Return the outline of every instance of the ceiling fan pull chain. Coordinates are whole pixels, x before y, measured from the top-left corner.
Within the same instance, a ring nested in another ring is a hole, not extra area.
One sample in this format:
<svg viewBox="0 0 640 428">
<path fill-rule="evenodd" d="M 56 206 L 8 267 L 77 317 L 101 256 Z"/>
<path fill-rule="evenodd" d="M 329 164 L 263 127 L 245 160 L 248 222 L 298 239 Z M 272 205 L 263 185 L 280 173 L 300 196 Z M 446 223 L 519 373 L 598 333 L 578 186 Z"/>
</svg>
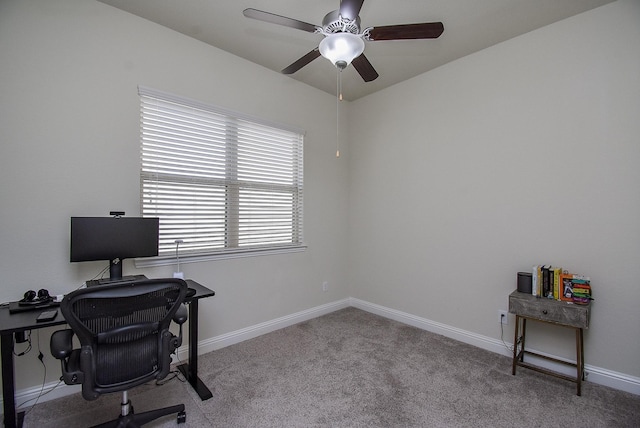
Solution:
<svg viewBox="0 0 640 428">
<path fill-rule="evenodd" d="M 336 113 L 337 111 L 336 120 L 336 158 L 340 158 L 339 143 L 339 116 L 340 118 L 339 110 L 340 102 L 342 99 L 341 71 L 342 70 L 338 69 L 337 76 L 337 84 Z"/>
</svg>

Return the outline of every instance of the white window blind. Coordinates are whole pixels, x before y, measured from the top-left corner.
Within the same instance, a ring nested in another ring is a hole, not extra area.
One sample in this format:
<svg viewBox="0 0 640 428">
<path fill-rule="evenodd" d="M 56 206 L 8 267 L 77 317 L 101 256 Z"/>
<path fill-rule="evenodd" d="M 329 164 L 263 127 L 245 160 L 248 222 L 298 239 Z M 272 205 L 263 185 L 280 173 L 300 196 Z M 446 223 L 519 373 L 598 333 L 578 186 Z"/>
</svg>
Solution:
<svg viewBox="0 0 640 428">
<path fill-rule="evenodd" d="M 303 206 L 303 132 L 287 129 L 208 105 L 140 87 L 141 113 L 141 211 L 143 216 L 160 218 L 160 256 L 175 256 L 176 240 L 181 238 L 180 256 L 232 255 L 241 253 L 283 249 L 302 246 Z"/>
</svg>

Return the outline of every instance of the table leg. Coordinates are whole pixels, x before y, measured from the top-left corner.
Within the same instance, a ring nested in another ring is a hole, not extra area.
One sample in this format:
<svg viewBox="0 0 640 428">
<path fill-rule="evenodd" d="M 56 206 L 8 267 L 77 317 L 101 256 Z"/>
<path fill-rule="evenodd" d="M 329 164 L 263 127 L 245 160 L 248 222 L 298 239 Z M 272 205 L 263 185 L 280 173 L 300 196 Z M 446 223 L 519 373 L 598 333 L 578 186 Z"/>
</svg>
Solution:
<svg viewBox="0 0 640 428">
<path fill-rule="evenodd" d="M 577 385 L 577 395 L 581 397 L 581 384 L 584 372 L 584 358 L 583 335 L 583 328 L 576 328 L 576 356 L 577 375 L 576 379 Z"/>
<path fill-rule="evenodd" d="M 516 314 L 514 333 L 513 350 L 512 371 L 512 375 L 516 375 L 516 370 L 518 354 L 518 340 L 519 336 L 520 316 Z"/>
<path fill-rule="evenodd" d="M 520 342 L 521 340 L 521 348 L 520 361 L 522 362 L 524 357 L 525 347 L 526 331 L 526 327 L 527 319 L 526 318 L 522 318 L 521 337 Z"/>
</svg>

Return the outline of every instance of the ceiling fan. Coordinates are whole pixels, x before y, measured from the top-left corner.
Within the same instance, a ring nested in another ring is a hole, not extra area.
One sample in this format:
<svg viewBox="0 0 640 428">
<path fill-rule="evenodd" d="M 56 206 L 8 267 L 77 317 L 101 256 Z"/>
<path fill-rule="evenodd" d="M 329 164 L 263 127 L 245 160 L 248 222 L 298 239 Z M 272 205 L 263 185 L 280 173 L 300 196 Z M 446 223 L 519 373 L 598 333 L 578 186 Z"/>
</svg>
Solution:
<svg viewBox="0 0 640 428">
<path fill-rule="evenodd" d="M 341 0 L 339 9 L 329 13 L 323 18 L 322 26 L 318 26 L 294 19 L 255 9 L 249 8 L 242 11 L 245 17 L 285 26 L 312 33 L 318 33 L 325 36 L 317 47 L 281 71 L 285 74 L 293 74 L 320 56 L 327 58 L 341 71 L 351 63 L 366 83 L 375 80 L 379 75 L 364 54 L 365 40 L 370 41 L 420 39 L 436 39 L 444 32 L 444 25 L 440 22 L 394 25 L 375 27 L 368 27 L 361 31 L 359 14 L 363 4 L 364 0 Z"/>
</svg>

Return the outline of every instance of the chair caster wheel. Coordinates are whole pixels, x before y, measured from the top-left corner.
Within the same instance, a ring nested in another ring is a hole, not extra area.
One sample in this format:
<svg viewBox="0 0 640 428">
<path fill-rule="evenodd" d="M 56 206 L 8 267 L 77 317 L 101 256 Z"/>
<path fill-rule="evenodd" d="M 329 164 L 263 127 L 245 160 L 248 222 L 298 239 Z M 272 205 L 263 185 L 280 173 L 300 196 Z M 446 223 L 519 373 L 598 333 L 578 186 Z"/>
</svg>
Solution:
<svg viewBox="0 0 640 428">
<path fill-rule="evenodd" d="M 177 413 L 177 423 L 179 424 L 186 423 L 186 412 L 184 411 Z"/>
</svg>

